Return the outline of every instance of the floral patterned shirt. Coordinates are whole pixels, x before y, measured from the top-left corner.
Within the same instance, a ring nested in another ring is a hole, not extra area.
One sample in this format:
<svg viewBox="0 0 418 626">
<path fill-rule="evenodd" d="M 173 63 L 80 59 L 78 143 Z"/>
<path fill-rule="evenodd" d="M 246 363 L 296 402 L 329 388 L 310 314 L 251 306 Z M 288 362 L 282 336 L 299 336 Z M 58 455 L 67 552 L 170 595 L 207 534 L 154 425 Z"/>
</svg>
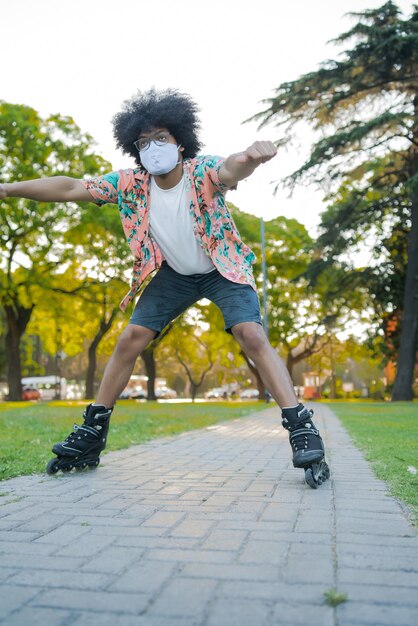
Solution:
<svg viewBox="0 0 418 626">
<path fill-rule="evenodd" d="M 219 170 L 224 161 L 221 157 L 211 156 L 199 156 L 192 159 L 185 159 L 183 163 L 188 207 L 193 219 L 194 233 L 203 249 L 211 258 L 215 266 L 222 275 L 233 282 L 248 284 L 256 289 L 252 268 L 255 256 L 249 247 L 243 243 L 223 197 L 228 189 L 219 179 Z M 114 203 L 118 205 L 123 228 L 129 245 L 135 258 L 130 290 L 119 306 L 124 311 L 139 291 L 143 282 L 164 260 L 161 251 L 149 232 L 150 188 L 150 175 L 142 168 L 115 171 L 105 175 L 80 181 L 92 196 L 96 204 Z"/>
</svg>

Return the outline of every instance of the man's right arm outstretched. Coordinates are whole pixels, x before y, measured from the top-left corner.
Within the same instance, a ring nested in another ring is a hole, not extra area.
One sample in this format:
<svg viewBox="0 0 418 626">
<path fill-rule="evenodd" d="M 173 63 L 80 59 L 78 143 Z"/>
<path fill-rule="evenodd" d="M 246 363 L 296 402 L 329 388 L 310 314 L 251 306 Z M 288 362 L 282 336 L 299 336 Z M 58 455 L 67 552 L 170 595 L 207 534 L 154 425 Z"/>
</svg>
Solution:
<svg viewBox="0 0 418 626">
<path fill-rule="evenodd" d="M 21 182 L 5 183 L 0 183 L 0 200 L 9 197 L 13 197 L 24 198 L 42 202 L 92 202 L 92 197 L 80 180 L 65 176 L 56 176 L 46 178 L 30 180 Z"/>
</svg>

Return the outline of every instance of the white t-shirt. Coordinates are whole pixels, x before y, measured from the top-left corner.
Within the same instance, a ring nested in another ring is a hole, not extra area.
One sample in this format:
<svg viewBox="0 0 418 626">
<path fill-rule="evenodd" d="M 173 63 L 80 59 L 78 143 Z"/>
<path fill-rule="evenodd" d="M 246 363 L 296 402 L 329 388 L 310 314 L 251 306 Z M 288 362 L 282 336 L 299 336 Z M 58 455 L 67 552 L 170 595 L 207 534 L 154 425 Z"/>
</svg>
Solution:
<svg viewBox="0 0 418 626">
<path fill-rule="evenodd" d="M 159 188 L 153 177 L 151 177 L 150 196 L 151 200 L 149 217 L 150 221 L 150 233 L 160 248 L 168 265 L 178 273 L 187 275 L 207 273 L 215 269 L 213 262 L 203 249 L 194 235 L 193 226 L 193 219 L 187 207 L 184 176 L 175 187 L 167 190 Z"/>
</svg>

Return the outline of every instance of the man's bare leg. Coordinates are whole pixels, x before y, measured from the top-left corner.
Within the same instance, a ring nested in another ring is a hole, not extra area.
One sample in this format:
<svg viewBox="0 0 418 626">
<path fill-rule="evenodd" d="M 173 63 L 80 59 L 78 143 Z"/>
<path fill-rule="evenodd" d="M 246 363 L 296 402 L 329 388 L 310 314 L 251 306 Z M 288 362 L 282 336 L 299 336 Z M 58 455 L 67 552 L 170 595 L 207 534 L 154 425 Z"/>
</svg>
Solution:
<svg viewBox="0 0 418 626">
<path fill-rule="evenodd" d="M 128 383 L 135 365 L 136 360 L 141 353 L 155 337 L 157 333 L 145 327 L 132 324 L 128 324 L 120 336 L 115 349 L 107 365 L 103 376 L 95 403 L 109 408 L 113 407 L 119 396 Z"/>
<path fill-rule="evenodd" d="M 262 379 L 264 384 L 280 407 L 296 407 L 299 403 L 296 396 L 291 378 L 284 362 L 270 344 L 262 326 L 255 322 L 245 322 L 236 325 L 232 328 L 232 332 L 245 353 L 254 363 Z"/>
</svg>

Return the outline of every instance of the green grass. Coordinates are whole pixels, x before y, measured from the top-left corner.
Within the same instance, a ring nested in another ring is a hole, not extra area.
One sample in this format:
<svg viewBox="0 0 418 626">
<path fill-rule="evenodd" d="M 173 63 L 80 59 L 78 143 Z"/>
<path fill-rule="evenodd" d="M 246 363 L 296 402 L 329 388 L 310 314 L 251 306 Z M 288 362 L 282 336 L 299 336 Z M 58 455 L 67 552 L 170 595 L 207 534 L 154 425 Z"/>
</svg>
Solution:
<svg viewBox="0 0 418 626">
<path fill-rule="evenodd" d="M 335 607 L 342 603 L 346 602 L 348 598 L 346 594 L 341 592 L 333 588 L 324 592 L 324 603 L 331 607 Z"/>
<path fill-rule="evenodd" d="M 55 402 L 40 404 L 18 402 L 0 403 L 0 480 L 45 471 L 46 464 L 52 456 L 51 447 L 70 433 L 74 423 L 80 424 L 82 420 L 81 414 L 86 402 Z M 259 402 L 173 403 L 119 401 L 111 420 L 111 427 L 106 451 L 121 449 L 153 439 L 208 426 L 221 421 L 235 419 L 257 410 L 263 410 L 267 406 Z"/>
<path fill-rule="evenodd" d="M 413 472 L 418 470 L 418 403 L 345 402 L 330 403 L 330 407 L 335 412 L 352 437 L 356 445 L 365 453 L 365 457 L 370 461 L 377 476 L 388 483 L 391 494 L 405 503 L 411 508 L 411 517 L 413 521 L 418 522 L 418 475 Z"/>
</svg>

